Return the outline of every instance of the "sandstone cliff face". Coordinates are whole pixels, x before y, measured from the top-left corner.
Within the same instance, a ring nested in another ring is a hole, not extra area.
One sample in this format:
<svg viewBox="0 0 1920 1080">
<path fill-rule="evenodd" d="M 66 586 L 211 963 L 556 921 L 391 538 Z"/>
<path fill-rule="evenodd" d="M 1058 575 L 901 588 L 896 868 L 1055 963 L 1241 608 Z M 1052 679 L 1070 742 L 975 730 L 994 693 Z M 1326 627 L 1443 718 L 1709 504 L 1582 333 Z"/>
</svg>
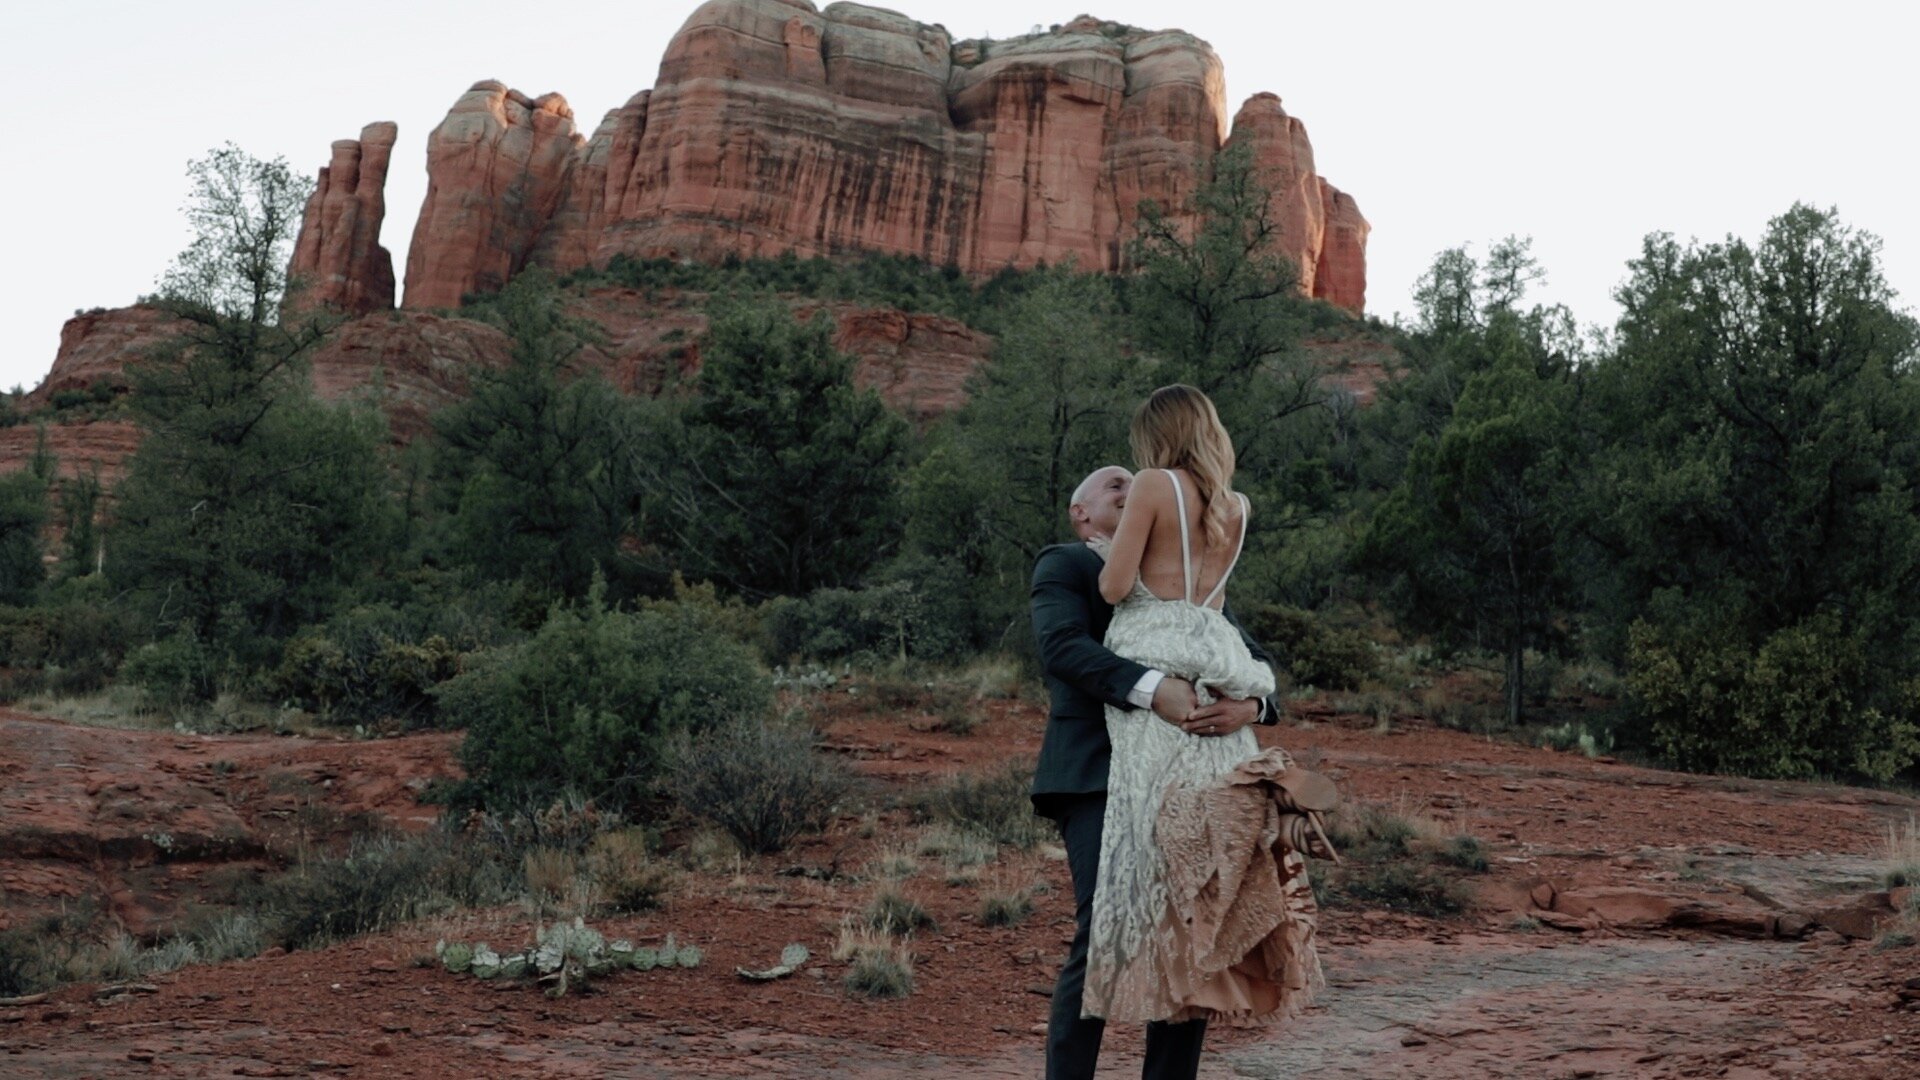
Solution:
<svg viewBox="0 0 1920 1080">
<path fill-rule="evenodd" d="M 506 365 L 511 344 L 501 331 L 475 320 L 414 311 L 387 311 L 344 320 L 309 357 L 314 390 L 322 399 L 367 401 L 384 411 L 394 440 L 403 444 L 428 433 L 433 412 L 466 396 L 473 372 Z M 913 419 L 926 420 L 962 405 L 966 380 L 990 357 L 994 339 L 962 323 L 941 316 L 837 303 L 800 303 L 794 311 L 805 319 L 824 306 L 836 324 L 836 346 L 856 359 L 855 382 L 876 389 L 887 403 Z M 697 373 L 700 361 L 697 344 L 708 328 L 703 294 L 648 293 L 622 288 L 600 288 L 571 299 L 568 312 L 598 326 L 604 340 L 581 351 L 581 363 L 626 393 L 656 394 L 669 376 Z M 52 373 L 23 403 L 29 410 L 44 407 L 55 389 L 127 386 L 123 368 L 185 327 L 156 309 L 137 306 L 83 314 L 68 322 Z M 128 420 L 55 420 L 46 431 L 62 477 L 98 470 L 109 487 L 123 475 L 125 459 L 137 448 L 141 430 Z M 34 451 L 37 435 L 32 423 L 0 429 L 0 473 L 22 467 Z"/>
<path fill-rule="evenodd" d="M 404 443 L 429 432 L 432 413 L 466 396 L 471 371 L 505 366 L 511 345 L 503 332 L 474 320 L 444 317 L 423 312 L 389 313 L 349 321 L 338 327 L 310 357 L 315 394 L 326 400 L 369 400 L 384 411 L 392 438 Z"/>
<path fill-rule="evenodd" d="M 952 41 L 946 31 L 881 9 L 841 2 L 819 10 L 806 0 L 710 0 L 692 14 L 668 48 L 655 86 L 608 113 L 590 140 L 579 137 L 565 101 L 553 93 L 534 100 L 497 82 L 481 82 L 461 98 L 428 142 L 430 187 L 408 256 L 406 306 L 451 307 L 466 293 L 492 291 L 530 264 L 564 271 L 605 262 L 617 254 L 688 258 L 870 251 L 914 256 L 979 274 L 1072 259 L 1085 269 L 1118 270 L 1142 200 L 1179 209 L 1206 175 L 1227 134 L 1223 71 L 1210 46 L 1181 32 L 1146 32 L 1084 17 L 1044 34 L 1002 41 Z M 1232 139 L 1248 141 L 1271 176 L 1288 252 L 1300 263 L 1302 289 L 1357 311 L 1363 299 L 1365 221 L 1347 198 L 1334 250 L 1329 251 L 1329 201 L 1303 127 L 1270 95 L 1258 95 L 1241 110 Z M 1319 289 L 1323 263 L 1340 285 L 1329 293 Z"/>
<path fill-rule="evenodd" d="M 1354 312 L 1363 311 L 1366 283 L 1365 247 L 1370 228 L 1353 198 L 1322 180 L 1320 184 L 1327 213 L 1326 238 L 1319 257 L 1313 295 Z"/>
<path fill-rule="evenodd" d="M 937 315 L 837 302 L 800 302 L 793 310 L 804 321 L 824 309 L 835 322 L 835 347 L 855 358 L 855 384 L 876 390 L 887 404 L 915 421 L 929 420 L 965 403 L 965 383 L 990 357 L 995 339 L 956 320 Z M 582 365 L 602 373 L 615 388 L 634 394 L 657 394 L 669 377 L 697 374 L 701 363 L 698 344 L 708 327 L 703 294 L 667 293 L 651 297 L 634 289 L 595 289 L 570 303 L 568 312 L 600 327 L 605 341 L 581 350 Z"/>
<path fill-rule="evenodd" d="M 586 144 L 575 130 L 572 111 L 560 94 L 548 94 L 534 100 L 495 81 L 481 81 L 464 94 L 428 139 L 429 188 L 412 236 L 406 271 L 406 305 L 415 308 L 455 308 L 464 293 L 496 291 L 525 266 L 535 246 L 565 201 L 576 160 Z"/>
<path fill-rule="evenodd" d="M 62 328 L 60 346 L 46 378 L 25 397 L 24 404 L 31 409 L 46 403 L 56 391 L 71 389 L 88 389 L 101 384 L 123 391 L 129 385 L 124 367 L 164 341 L 183 332 L 185 324 L 155 307 L 135 305 L 123 308 L 99 309 L 75 315 Z"/>
<path fill-rule="evenodd" d="M 327 308 L 354 315 L 392 308 L 396 297 L 391 254 L 378 242 L 385 211 L 384 186 L 397 131 L 395 123 L 383 122 L 366 126 L 359 139 L 334 142 L 330 164 L 320 170 L 317 185 L 306 206 L 298 239 L 288 270 L 291 285 L 283 310 L 294 311 Z"/>
</svg>

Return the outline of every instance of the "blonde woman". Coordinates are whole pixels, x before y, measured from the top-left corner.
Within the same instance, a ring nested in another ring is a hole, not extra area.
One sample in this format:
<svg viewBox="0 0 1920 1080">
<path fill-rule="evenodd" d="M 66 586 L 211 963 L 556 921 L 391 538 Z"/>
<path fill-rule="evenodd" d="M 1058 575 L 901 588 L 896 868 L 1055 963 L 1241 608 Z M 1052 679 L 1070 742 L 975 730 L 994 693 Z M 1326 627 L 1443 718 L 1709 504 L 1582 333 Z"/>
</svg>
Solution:
<svg viewBox="0 0 1920 1080">
<path fill-rule="evenodd" d="M 1082 1002 L 1082 1016 L 1132 1022 L 1214 1020 L 1245 1027 L 1274 1022 L 1303 1006 L 1320 973 L 1313 949 L 1314 912 L 1302 857 L 1282 843 L 1272 801 L 1236 799 L 1291 767 L 1282 750 L 1263 751 L 1245 726 L 1224 735 L 1189 731 L 1146 710 L 1106 706 L 1112 753 Z M 1254 658 L 1240 632 L 1222 615 L 1225 588 L 1244 544 L 1251 507 L 1233 488 L 1234 449 L 1211 401 L 1194 387 L 1175 385 L 1156 390 L 1134 415 L 1129 437 L 1138 469 L 1098 579 L 1102 598 L 1116 605 L 1104 645 L 1120 656 L 1193 683 L 1202 705 L 1218 697 L 1259 698 L 1276 689 L 1272 670 Z"/>
</svg>

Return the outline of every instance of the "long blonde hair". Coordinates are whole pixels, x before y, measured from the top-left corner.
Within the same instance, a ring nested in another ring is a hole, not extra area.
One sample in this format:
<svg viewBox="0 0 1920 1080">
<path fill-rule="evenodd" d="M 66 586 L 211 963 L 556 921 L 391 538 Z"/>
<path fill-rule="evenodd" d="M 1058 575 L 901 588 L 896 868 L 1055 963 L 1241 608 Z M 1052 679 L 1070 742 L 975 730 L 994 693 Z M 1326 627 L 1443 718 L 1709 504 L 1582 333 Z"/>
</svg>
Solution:
<svg viewBox="0 0 1920 1080">
<path fill-rule="evenodd" d="M 1202 502 L 1201 525 L 1210 546 L 1225 546 L 1232 494 L 1231 485 L 1236 462 L 1232 441 L 1210 399 L 1200 390 L 1182 383 L 1158 388 L 1136 411 L 1130 425 L 1130 444 L 1138 468 L 1184 469 L 1192 475 Z"/>
</svg>

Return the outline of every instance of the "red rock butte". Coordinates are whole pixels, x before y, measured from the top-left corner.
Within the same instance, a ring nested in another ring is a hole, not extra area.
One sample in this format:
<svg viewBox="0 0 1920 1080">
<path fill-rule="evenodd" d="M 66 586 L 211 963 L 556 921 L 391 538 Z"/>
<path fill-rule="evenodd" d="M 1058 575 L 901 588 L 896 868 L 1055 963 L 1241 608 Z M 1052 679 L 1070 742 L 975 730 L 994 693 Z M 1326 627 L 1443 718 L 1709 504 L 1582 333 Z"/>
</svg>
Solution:
<svg viewBox="0 0 1920 1080">
<path fill-rule="evenodd" d="M 589 139 L 559 93 L 533 98 L 492 80 L 476 83 L 428 138 L 429 188 L 413 232 L 405 272 L 406 308 L 452 308 L 467 294 L 494 291 L 529 266 L 565 272 L 626 255 L 702 259 L 794 253 L 805 256 L 876 252 L 917 257 L 977 274 L 1072 259 L 1083 268 L 1118 271 L 1144 200 L 1179 213 L 1224 146 L 1245 143 L 1265 173 L 1285 249 L 1299 263 L 1301 291 L 1357 313 L 1364 307 L 1366 222 L 1353 199 L 1319 177 L 1305 129 L 1272 94 L 1256 94 L 1228 121 L 1222 65 L 1210 46 L 1185 32 L 1142 30 L 1083 16 L 1045 33 L 1002 40 L 954 41 L 945 29 L 878 8 L 839 2 L 820 10 L 807 0 L 709 0 L 690 16 L 669 45 L 655 85 L 608 113 Z M 392 124 L 374 124 L 357 140 L 338 142 L 307 211 L 291 269 L 304 287 L 292 302 L 364 313 L 394 305 L 390 257 L 377 243 Z"/>
</svg>

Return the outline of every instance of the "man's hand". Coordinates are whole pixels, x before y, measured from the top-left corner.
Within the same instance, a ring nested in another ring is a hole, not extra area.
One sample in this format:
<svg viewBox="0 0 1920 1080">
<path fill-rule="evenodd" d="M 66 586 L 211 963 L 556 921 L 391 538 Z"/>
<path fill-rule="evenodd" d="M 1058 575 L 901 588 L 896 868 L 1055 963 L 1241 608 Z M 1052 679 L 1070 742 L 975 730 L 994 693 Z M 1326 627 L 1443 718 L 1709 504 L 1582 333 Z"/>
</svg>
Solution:
<svg viewBox="0 0 1920 1080">
<path fill-rule="evenodd" d="M 1184 724 L 1196 709 L 1197 699 L 1192 683 L 1183 679 L 1169 676 L 1162 679 L 1154 691 L 1153 700 L 1153 711 L 1164 720 L 1178 726 Z"/>
<path fill-rule="evenodd" d="M 1201 736 L 1222 736 L 1229 735 L 1256 721 L 1259 715 L 1259 702 L 1255 699 L 1221 699 L 1211 704 L 1191 710 L 1181 725 L 1188 733 Z"/>
</svg>

